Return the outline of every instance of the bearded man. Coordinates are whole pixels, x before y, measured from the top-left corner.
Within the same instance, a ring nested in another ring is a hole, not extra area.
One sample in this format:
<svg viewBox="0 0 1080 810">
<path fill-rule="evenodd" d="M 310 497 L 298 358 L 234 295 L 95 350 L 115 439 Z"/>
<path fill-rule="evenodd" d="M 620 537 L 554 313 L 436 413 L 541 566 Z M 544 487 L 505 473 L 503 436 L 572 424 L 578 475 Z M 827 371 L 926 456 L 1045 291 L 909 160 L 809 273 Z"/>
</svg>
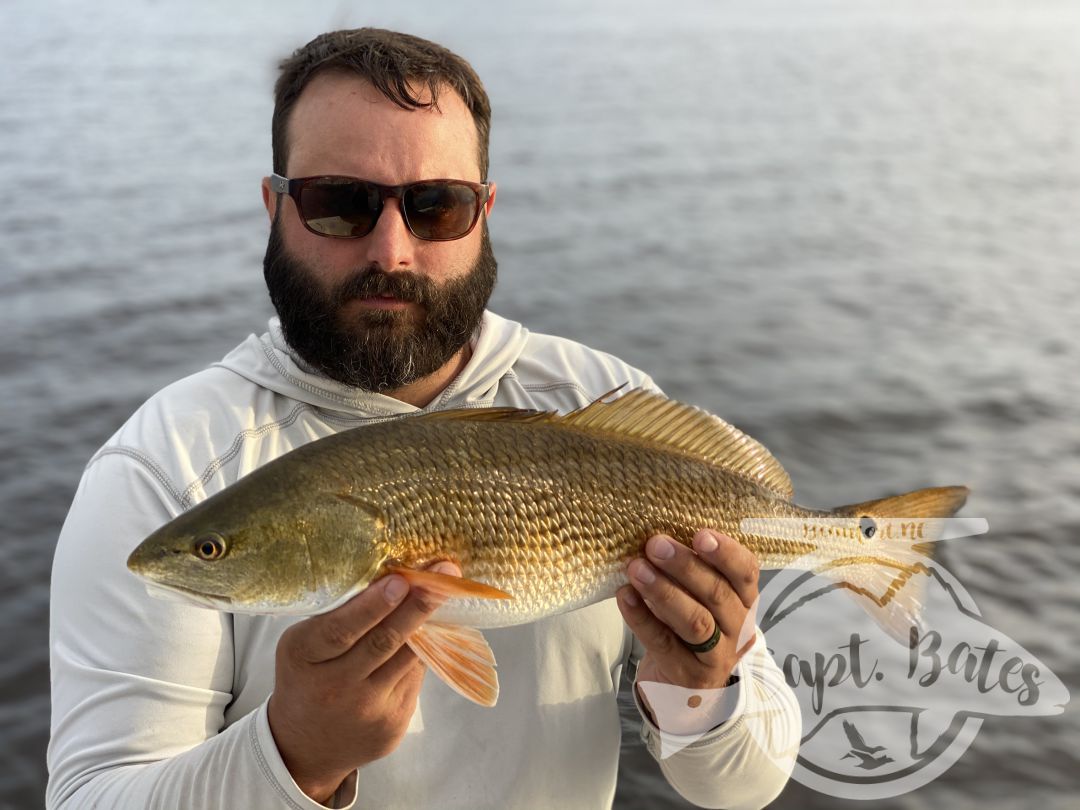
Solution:
<svg viewBox="0 0 1080 810">
<path fill-rule="evenodd" d="M 315 438 L 384 418 L 454 407 L 506 406 L 568 412 L 617 388 L 656 387 L 648 376 L 613 357 L 563 339 L 533 333 L 486 310 L 497 274 L 486 221 L 496 200 L 496 185 L 487 179 L 490 108 L 483 86 L 468 63 L 435 43 L 392 32 L 362 29 L 321 35 L 282 63 L 272 124 L 273 172 L 261 185 L 271 227 L 263 272 L 278 316 L 261 337 L 251 336 L 219 363 L 152 396 L 90 461 L 60 537 L 53 575 L 51 633 L 53 698 L 48 807 L 213 808 L 492 808 L 609 807 L 614 795 L 621 735 L 616 696 L 623 668 L 636 665 L 638 678 L 698 690 L 727 689 L 742 712 L 767 715 L 798 739 L 798 707 L 758 636 L 749 651 L 737 648 L 737 635 L 757 595 L 755 561 L 737 542 L 701 528 L 692 550 L 659 536 L 650 539 L 618 598 L 543 621 L 489 632 L 506 688 L 495 709 L 476 708 L 433 679 L 403 641 L 439 607 L 439 600 L 392 574 L 332 611 L 305 619 L 221 613 L 151 598 L 123 564 L 134 546 L 154 529 L 268 461 Z M 665 776 L 680 793 L 700 806 L 759 807 L 777 795 L 788 777 L 738 718 L 704 710 L 677 723 L 698 740 L 661 762 Z M 650 751 L 657 757 L 666 721 L 635 693 Z M 456 564 L 444 560 L 434 570 L 459 575 Z M 767 662 L 748 668 L 745 655 Z"/>
</svg>

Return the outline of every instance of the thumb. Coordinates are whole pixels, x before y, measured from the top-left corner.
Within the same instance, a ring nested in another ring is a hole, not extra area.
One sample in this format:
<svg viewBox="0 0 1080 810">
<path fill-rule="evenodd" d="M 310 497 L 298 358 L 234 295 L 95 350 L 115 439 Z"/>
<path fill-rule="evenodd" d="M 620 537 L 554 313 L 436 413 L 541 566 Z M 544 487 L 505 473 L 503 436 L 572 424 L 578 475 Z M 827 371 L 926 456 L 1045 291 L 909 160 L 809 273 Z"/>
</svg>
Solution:
<svg viewBox="0 0 1080 810">
<path fill-rule="evenodd" d="M 454 562 L 447 560 L 443 560 L 428 566 L 426 570 L 436 573 L 457 577 L 462 577 L 462 572 L 459 566 Z"/>
</svg>

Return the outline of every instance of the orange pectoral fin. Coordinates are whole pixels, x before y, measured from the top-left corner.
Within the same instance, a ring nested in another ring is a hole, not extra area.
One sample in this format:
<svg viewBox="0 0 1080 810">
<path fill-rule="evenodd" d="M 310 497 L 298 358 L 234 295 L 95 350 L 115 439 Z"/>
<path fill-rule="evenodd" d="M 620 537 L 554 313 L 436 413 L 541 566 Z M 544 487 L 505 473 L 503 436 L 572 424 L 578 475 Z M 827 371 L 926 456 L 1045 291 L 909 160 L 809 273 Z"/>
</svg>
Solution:
<svg viewBox="0 0 1080 810">
<path fill-rule="evenodd" d="M 440 678 L 461 695 L 482 706 L 491 707 L 497 703 L 499 688 L 494 656 L 486 640 L 477 629 L 429 621 L 412 634 L 407 643 L 414 653 L 437 674 Z"/>
<path fill-rule="evenodd" d="M 448 575 L 397 566 L 387 566 L 385 571 L 402 576 L 412 586 L 421 587 L 433 593 L 449 598 L 512 599 L 511 595 L 501 590 L 477 581 Z"/>
</svg>

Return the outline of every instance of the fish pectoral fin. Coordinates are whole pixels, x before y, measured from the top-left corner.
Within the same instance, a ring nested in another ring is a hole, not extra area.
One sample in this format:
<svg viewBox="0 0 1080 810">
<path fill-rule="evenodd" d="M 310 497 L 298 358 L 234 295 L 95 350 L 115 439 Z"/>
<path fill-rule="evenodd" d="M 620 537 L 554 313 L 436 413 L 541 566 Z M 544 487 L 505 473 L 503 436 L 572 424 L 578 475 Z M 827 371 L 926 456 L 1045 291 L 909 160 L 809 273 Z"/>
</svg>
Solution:
<svg viewBox="0 0 1080 810">
<path fill-rule="evenodd" d="M 496 704 L 499 692 L 499 686 L 494 655 L 482 633 L 474 628 L 429 621 L 411 635 L 407 642 L 410 649 L 448 685 L 464 697 L 482 706 L 491 707 Z"/>
<path fill-rule="evenodd" d="M 420 587 L 432 593 L 451 598 L 506 599 L 513 599 L 511 595 L 490 585 L 466 578 L 398 566 L 386 566 L 386 572 L 400 575 L 412 586 Z"/>
</svg>

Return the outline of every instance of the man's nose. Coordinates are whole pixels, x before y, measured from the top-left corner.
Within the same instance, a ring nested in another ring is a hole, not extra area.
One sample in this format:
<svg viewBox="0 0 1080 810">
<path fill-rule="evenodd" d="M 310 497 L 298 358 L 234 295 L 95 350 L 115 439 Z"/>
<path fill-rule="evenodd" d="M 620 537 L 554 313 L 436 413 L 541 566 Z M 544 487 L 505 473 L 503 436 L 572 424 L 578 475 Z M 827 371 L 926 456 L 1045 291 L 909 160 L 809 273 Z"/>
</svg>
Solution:
<svg viewBox="0 0 1080 810">
<path fill-rule="evenodd" d="M 373 231 L 360 241 L 365 252 L 365 264 L 376 264 L 384 271 L 391 272 L 397 269 L 409 269 L 413 264 L 416 239 L 406 225 L 399 200 L 395 198 L 387 198 Z"/>
</svg>

